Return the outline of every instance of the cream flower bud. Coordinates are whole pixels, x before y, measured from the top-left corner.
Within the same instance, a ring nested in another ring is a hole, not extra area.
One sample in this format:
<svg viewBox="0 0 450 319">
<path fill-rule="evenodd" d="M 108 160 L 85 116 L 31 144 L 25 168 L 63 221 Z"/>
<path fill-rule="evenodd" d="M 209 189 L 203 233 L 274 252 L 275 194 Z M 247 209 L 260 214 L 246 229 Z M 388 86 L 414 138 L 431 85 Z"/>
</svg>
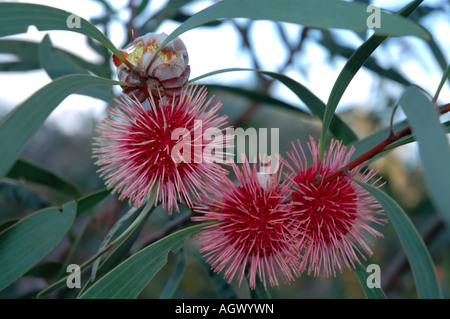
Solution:
<svg viewBox="0 0 450 319">
<path fill-rule="evenodd" d="M 125 94 L 134 94 L 141 102 L 145 100 L 146 96 L 142 88 L 146 85 L 154 97 L 167 96 L 178 96 L 186 85 L 190 74 L 190 70 L 188 54 L 185 45 L 178 37 L 166 44 L 155 57 L 155 53 L 158 49 L 163 41 L 167 38 L 167 34 L 163 33 L 159 34 L 150 33 L 134 40 L 131 44 L 126 47 L 126 51 L 121 53 L 138 71 L 131 69 L 116 56 L 113 56 L 114 62 L 117 67 L 117 76 L 120 81 L 136 84 L 136 87 L 128 86 L 122 88 Z"/>
<path fill-rule="evenodd" d="M 263 189 L 267 191 L 270 191 L 275 185 L 276 187 L 277 182 L 274 176 L 271 175 L 274 175 L 266 172 L 257 172 L 257 178 L 258 182 Z"/>
</svg>

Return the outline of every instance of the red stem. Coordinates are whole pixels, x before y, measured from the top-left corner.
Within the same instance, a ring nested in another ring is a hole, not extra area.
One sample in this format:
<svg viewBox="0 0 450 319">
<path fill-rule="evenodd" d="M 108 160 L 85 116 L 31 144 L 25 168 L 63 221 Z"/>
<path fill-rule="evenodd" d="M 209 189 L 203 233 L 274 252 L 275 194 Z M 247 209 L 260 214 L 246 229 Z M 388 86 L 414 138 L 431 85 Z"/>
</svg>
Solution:
<svg viewBox="0 0 450 319">
<path fill-rule="evenodd" d="M 395 134 L 391 131 L 390 135 L 384 140 L 345 166 L 331 174 L 326 176 L 322 179 L 318 179 L 315 183 L 316 186 L 322 183 L 327 183 L 331 181 L 340 176 L 344 175 L 359 165 L 365 162 L 383 151 L 388 146 L 392 143 L 407 135 L 411 134 L 411 130 L 410 125 Z M 450 111 L 450 103 L 439 108 L 438 110 L 440 114 L 443 114 Z"/>
</svg>

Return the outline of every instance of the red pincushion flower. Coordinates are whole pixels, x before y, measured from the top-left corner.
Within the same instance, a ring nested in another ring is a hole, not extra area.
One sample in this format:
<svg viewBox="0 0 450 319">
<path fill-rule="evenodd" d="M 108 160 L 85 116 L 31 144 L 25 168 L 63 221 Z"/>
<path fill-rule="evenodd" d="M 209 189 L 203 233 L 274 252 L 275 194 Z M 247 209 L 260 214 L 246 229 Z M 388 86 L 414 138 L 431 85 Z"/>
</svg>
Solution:
<svg viewBox="0 0 450 319">
<path fill-rule="evenodd" d="M 207 226 L 197 237 L 201 246 L 201 251 L 216 272 L 224 271 L 224 278 L 228 278 L 230 282 L 237 275 L 240 285 L 247 272 L 250 288 L 256 288 L 257 273 L 265 288 L 267 278 L 271 286 L 279 284 L 276 276 L 280 276 L 285 281 L 293 280 L 298 268 L 299 261 L 297 245 L 299 236 L 297 220 L 292 215 L 289 204 L 289 186 L 287 182 L 280 182 L 281 168 L 268 179 L 258 179 L 255 163 L 252 168 L 245 158 L 241 171 L 236 165 L 232 164 L 234 172 L 241 186 L 237 186 L 229 178 L 225 178 L 221 183 L 211 186 L 209 195 L 196 210 L 204 215 L 192 218 L 197 221 L 217 221 L 213 225 Z"/>
<path fill-rule="evenodd" d="M 292 207 L 301 225 L 301 231 L 304 235 L 301 265 L 302 271 L 307 269 L 309 275 L 312 271 L 316 275 L 322 273 L 326 276 L 336 275 L 336 268 L 342 273 L 342 264 L 354 268 L 360 257 L 365 258 L 372 254 L 367 237 L 369 235 L 382 237 L 383 236 L 369 224 L 383 224 L 387 221 L 381 217 L 384 212 L 373 196 L 349 177 L 356 177 L 362 165 L 354 169 L 345 176 L 341 176 L 327 183 L 317 182 L 317 180 L 330 174 L 345 166 L 354 152 L 353 148 L 347 152 L 347 148 L 340 142 L 332 141 L 328 150 L 319 163 L 319 149 L 312 137 L 308 145 L 313 162 L 311 167 L 307 168 L 307 158 L 299 141 L 298 148 L 293 144 L 293 151 L 287 154 L 294 164 L 294 167 L 285 162 L 292 174 Z M 358 178 L 364 182 L 370 182 L 377 173 L 373 170 L 367 170 Z M 375 184 L 380 180 L 378 179 L 371 184 Z"/>
<path fill-rule="evenodd" d="M 209 107 L 212 99 L 206 101 L 206 89 L 197 90 L 193 87 L 183 91 L 180 98 L 163 98 L 156 102 L 152 97 L 149 101 L 150 107 L 145 108 L 135 97 L 127 101 L 123 96 L 117 103 L 116 108 L 109 108 L 108 117 L 100 123 L 94 151 L 97 158 L 96 164 L 102 167 L 98 170 L 106 181 L 106 186 L 120 193 L 120 199 L 127 198 L 138 207 L 147 199 L 152 189 L 156 186 L 156 202 L 161 201 L 163 207 L 172 213 L 174 207 L 178 211 L 178 201 L 184 201 L 191 207 L 193 200 L 198 200 L 207 185 L 221 179 L 226 172 L 209 156 L 204 156 L 203 150 L 207 144 L 202 138 L 205 131 L 209 129 L 221 129 L 226 122 L 226 117 L 217 115 L 221 103 Z M 185 154 L 180 152 L 181 145 L 191 153 Z"/>
</svg>

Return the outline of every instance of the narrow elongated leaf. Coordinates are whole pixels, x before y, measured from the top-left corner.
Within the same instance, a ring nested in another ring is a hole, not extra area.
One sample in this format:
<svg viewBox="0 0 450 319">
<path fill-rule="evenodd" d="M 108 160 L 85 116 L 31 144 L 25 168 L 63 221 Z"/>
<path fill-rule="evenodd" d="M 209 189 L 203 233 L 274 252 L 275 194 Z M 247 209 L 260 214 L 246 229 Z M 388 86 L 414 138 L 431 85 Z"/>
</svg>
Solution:
<svg viewBox="0 0 450 319">
<path fill-rule="evenodd" d="M 0 40 L 0 53 L 13 54 L 18 61 L 8 62 L 4 62 L 0 63 L 0 71 L 17 71 L 34 70 L 40 68 L 39 62 L 37 58 L 37 44 L 33 42 L 22 41 L 18 40 Z"/>
<path fill-rule="evenodd" d="M 223 274 L 217 273 L 214 271 L 209 263 L 207 263 L 205 257 L 200 254 L 197 250 L 190 249 L 189 252 L 198 262 L 201 266 L 206 272 L 212 283 L 217 292 L 219 299 L 239 299 L 239 296 L 234 289 L 233 286 L 228 283 L 228 280 L 223 277 Z"/>
<path fill-rule="evenodd" d="M 55 208 L 50 208 L 43 210 L 31 215 L 7 229 L 0 234 L 0 291 L 4 289 L 29 270 L 51 251 L 60 241 L 70 228 L 75 218 L 76 205 L 73 201 L 63 206 L 62 212 Z"/>
<path fill-rule="evenodd" d="M 8 219 L 0 223 L 0 233 L 1 233 L 6 229 L 19 222 L 21 220 L 18 218 L 11 218 L 13 219 Z"/>
<path fill-rule="evenodd" d="M 105 260 L 101 264 L 96 273 L 97 280 L 103 276 L 120 263 L 128 253 L 131 248 L 132 247 L 150 215 L 151 214 L 147 214 L 145 218 L 140 221 L 136 228 L 127 235 L 117 246 Z M 124 230 L 129 227 L 132 221 L 124 225 Z M 93 283 L 89 281 L 86 286 L 86 288 L 90 287 Z"/>
<path fill-rule="evenodd" d="M 128 224 L 126 230 L 130 226 L 132 219 L 129 219 L 137 212 L 138 208 L 132 207 L 127 213 L 118 220 L 108 232 L 103 240 L 100 245 L 97 252 L 104 250 L 110 243 L 115 235 L 119 232 L 124 225 Z M 91 274 L 91 281 L 95 281 L 97 271 L 99 263 L 101 258 L 99 257 L 93 264 Z M 144 213 L 147 215 L 147 212 Z"/>
<path fill-rule="evenodd" d="M 73 195 L 79 193 L 77 187 L 63 178 L 46 169 L 28 161 L 22 159 L 18 159 L 13 166 L 6 176 L 6 177 L 19 180 L 24 180 L 30 182 L 36 183 L 42 185 Z"/>
<path fill-rule="evenodd" d="M 177 16 L 180 11 L 180 8 L 188 2 L 185 0 L 169 0 L 165 6 L 158 12 L 151 17 L 141 28 L 144 33 L 153 32 L 167 19 L 172 19 Z"/>
<path fill-rule="evenodd" d="M 323 0 L 279 0 L 275 1 L 271 0 L 223 0 L 199 12 L 188 19 L 169 35 L 169 37 L 162 43 L 161 47 L 179 35 L 189 30 L 215 20 L 221 19 L 242 18 L 247 18 L 257 20 L 264 20 L 279 21 L 298 24 L 314 28 L 334 28 L 347 29 L 357 31 L 363 31 L 367 29 L 367 21 L 370 15 L 367 11 L 367 6 L 360 3 L 339 1 Z M 403 36 L 410 35 L 427 39 L 431 36 L 424 28 L 413 22 L 402 17 L 381 11 L 380 14 L 380 27 L 375 30 L 377 34 L 393 36 Z"/>
<path fill-rule="evenodd" d="M 294 110 L 304 115 L 310 115 L 295 106 L 280 100 L 272 97 L 266 93 L 253 90 L 250 90 L 239 87 L 235 87 L 223 85 L 210 84 L 206 84 L 207 89 L 208 87 L 208 92 L 212 92 L 215 90 L 220 90 L 232 93 L 238 95 L 246 97 L 252 100 L 275 105 L 289 110 Z"/>
<path fill-rule="evenodd" d="M 175 293 L 184 274 L 184 272 L 186 265 L 186 254 L 183 248 L 178 255 L 178 258 L 177 263 L 174 270 L 172 274 L 158 298 L 161 299 L 171 299 Z"/>
<path fill-rule="evenodd" d="M 29 276 L 43 278 L 47 280 L 53 280 L 58 273 L 62 270 L 63 266 L 61 263 L 48 261 L 37 265 L 32 268 L 23 275 L 25 276 Z"/>
<path fill-rule="evenodd" d="M 64 10 L 42 5 L 22 3 L 0 3 L 0 37 L 14 34 L 25 33 L 29 26 L 33 25 L 39 30 L 59 30 L 70 31 L 80 33 L 96 40 L 101 43 L 115 54 L 120 56 L 118 50 L 108 38 L 90 22 L 84 19 Z M 79 27 L 76 25 L 79 20 Z"/>
<path fill-rule="evenodd" d="M 0 182 L 0 199 L 6 202 L 11 203 L 25 207 L 29 208 L 32 211 L 36 211 L 48 207 L 52 206 L 52 204 L 38 194 L 26 188 L 13 184 Z"/>
<path fill-rule="evenodd" d="M 71 61 L 69 57 L 60 52 L 54 50 L 52 43 L 48 34 L 45 35 L 40 44 L 38 53 L 42 68 L 46 71 L 49 76 L 53 79 L 69 74 L 76 73 L 80 73 L 87 74 L 87 70 L 82 67 Z"/>
<path fill-rule="evenodd" d="M 237 71 L 249 71 L 258 72 L 266 75 L 278 80 L 285 85 L 296 94 L 299 99 L 303 101 L 310 111 L 316 116 L 321 119 L 323 119 L 325 111 L 325 104 L 307 88 L 291 78 L 285 75 L 278 73 L 254 69 L 236 68 L 232 68 L 228 69 L 224 69 L 211 72 L 190 80 L 191 83 L 203 78 L 221 73 Z M 346 144 L 352 143 L 358 139 L 357 137 L 350 127 L 345 124 L 337 115 L 331 119 L 330 129 L 336 138 L 341 140 Z"/>
<path fill-rule="evenodd" d="M 384 149 L 387 151 L 391 150 L 397 147 L 416 141 L 415 136 L 413 135 L 408 135 L 392 143 Z M 448 121 L 443 123 L 442 124 L 443 128 L 445 133 L 447 134 L 450 133 L 450 121 Z"/>
<path fill-rule="evenodd" d="M 39 47 L 39 58 L 42 67 L 52 79 L 55 79 L 62 76 L 70 74 L 89 74 L 87 70 L 83 66 L 79 64 L 63 51 L 53 48 L 49 37 L 47 34 L 43 39 Z M 100 86 L 102 87 L 89 87 L 81 90 L 76 93 L 100 99 L 111 105 L 114 105 L 114 101 L 111 95 L 109 87 Z"/>
<path fill-rule="evenodd" d="M 450 227 L 450 198 L 449 194 L 450 186 L 450 171 L 449 167 L 450 159 L 450 146 L 441 123 L 436 109 L 424 92 L 420 88 L 412 86 L 406 89 L 400 98 L 398 104 L 401 105 L 412 128 L 412 132 L 419 144 L 419 151 L 423 169 L 425 182 L 429 191 L 429 195 L 438 211 Z"/>
<path fill-rule="evenodd" d="M 394 227 L 409 262 L 415 281 L 419 298 L 436 299 L 442 297 L 438 282 L 436 276 L 433 262 L 425 244 L 420 235 L 407 215 L 399 205 L 391 198 L 382 191 L 375 187 L 365 183 L 355 180 L 358 183 L 368 191 L 383 207 L 389 219 Z"/>
<path fill-rule="evenodd" d="M 109 191 L 105 190 L 102 190 L 85 196 L 82 198 L 68 203 L 63 206 L 63 214 L 67 215 L 68 209 L 72 209 L 75 207 L 76 211 L 74 211 L 74 215 L 76 213 L 80 214 L 97 204 L 107 196 L 109 195 Z M 52 232 L 54 226 L 59 227 L 58 225 L 48 224 L 52 221 L 48 221 L 47 226 L 41 225 L 44 229 L 39 228 L 36 230 L 44 234 L 47 232 Z M 1 231 L 5 230 L 5 227 L 9 229 L 13 227 L 12 225 L 21 225 L 21 222 L 12 221 L 10 222 L 5 222 L 3 227 L 1 227 Z M 57 213 L 61 214 L 58 208 L 52 207 L 45 210 L 35 213 L 35 215 L 40 213 L 45 212 Z M 58 284 L 61 285 L 54 285 L 59 288 L 65 285 L 65 280 L 64 280 Z M 4 234 L 0 234 L 0 247 L 2 244 L 1 238 Z M 53 239 L 52 234 L 49 234 L 49 240 Z M 21 235 L 27 238 L 27 237 L 24 231 Z M 35 241 L 39 243 L 39 247 L 40 249 L 41 241 Z M 33 223 L 28 226 L 33 228 Z M 40 218 L 37 222 L 35 223 L 39 223 Z M 30 247 L 33 244 L 29 243 Z M 46 228 L 49 227 L 50 231 Z M 32 215 L 28 218 L 30 218 L 34 215 Z M 57 290 L 54 289 L 50 291 Z M 42 222 L 45 223 L 45 220 Z M 35 252 L 38 253 L 39 251 Z M 1 247 L 0 250 L 1 253 Z"/>
<path fill-rule="evenodd" d="M 139 5 L 135 9 L 135 17 L 139 16 L 143 11 L 144 13 L 144 10 L 147 6 L 149 2 L 149 0 L 142 0 Z"/>
<path fill-rule="evenodd" d="M 2 160 L 0 163 L 0 177 L 4 176 L 13 165 L 17 158 L 25 147 L 27 143 L 37 131 L 51 112 L 68 96 L 84 88 L 96 86 L 122 84 L 124 83 L 112 80 L 88 75 L 73 74 L 61 77 L 40 89 L 24 102 L 18 106 L 4 117 L 0 123 L 0 157 Z"/>
<path fill-rule="evenodd" d="M 382 67 L 378 64 L 376 59 L 369 57 L 367 61 L 364 63 L 364 67 L 371 71 L 375 72 L 380 76 L 397 82 L 406 86 L 412 85 L 412 83 L 401 74 L 393 68 L 389 68 L 387 69 Z M 323 36 L 320 43 L 326 47 L 333 56 L 338 55 L 343 57 L 348 60 L 352 55 L 354 53 L 354 49 L 340 44 L 336 42 L 329 31 L 322 31 Z"/>
<path fill-rule="evenodd" d="M 340 100 L 351 81 L 355 75 L 379 45 L 384 42 L 387 36 L 381 36 L 374 34 L 356 50 L 346 63 L 334 84 L 327 103 L 323 123 L 321 137 L 321 141 L 325 141 L 325 138 L 331 123 L 333 117 Z M 406 17 L 412 13 L 420 4 L 422 0 L 418 1 L 415 1 L 409 4 L 399 11 L 399 16 L 404 16 Z M 320 148 L 320 154 L 322 154 L 326 143 L 322 142 Z"/>
<path fill-rule="evenodd" d="M 20 71 L 40 69 L 41 65 L 39 57 L 39 47 L 41 43 L 14 39 L 0 39 L 0 52 L 3 53 L 13 54 L 19 61 L 13 62 L 0 63 L 0 71 Z M 109 67 L 105 67 L 104 65 L 91 63 L 67 51 L 57 48 L 53 48 L 54 51 L 63 54 L 80 66 L 94 73 L 99 76 L 109 78 L 111 73 Z"/>
<path fill-rule="evenodd" d="M 436 101 L 443 87 L 446 82 L 450 77 L 450 63 L 446 68 L 439 84 L 436 92 L 434 97 L 434 101 Z"/>
<path fill-rule="evenodd" d="M 351 155 L 350 161 L 352 161 L 381 142 L 388 137 L 390 129 L 389 127 L 380 130 L 366 137 L 351 144 L 355 148 L 355 152 Z M 384 155 L 388 152 L 400 146 L 416 141 L 415 136 L 413 135 L 407 135 L 392 143 L 387 146 L 382 153 L 380 153 L 373 157 L 369 162 L 369 163 Z M 397 132 L 407 127 L 408 125 L 407 119 L 400 122 L 393 126 L 393 131 Z M 450 120 L 442 124 L 444 131 L 446 134 L 450 133 Z"/>
<path fill-rule="evenodd" d="M 93 256 L 88 260 L 79 266 L 82 272 L 85 269 L 112 247 L 119 242 L 119 249 L 123 243 L 127 243 L 130 239 L 130 235 L 134 234 L 135 230 L 140 227 L 145 220 L 145 217 L 142 222 L 133 229 L 127 233 L 124 232 L 104 249 Z M 45 289 L 38 293 L 37 298 L 44 298 L 48 296 L 52 293 L 61 288 L 66 284 L 66 280 L 70 275 L 69 274 L 58 280 Z M 94 204 L 96 199 L 102 198 L 101 196 L 97 196 L 103 191 L 100 191 L 87 196 L 83 199 L 76 202 L 83 203 L 83 201 L 89 201 L 85 204 L 84 208 Z M 150 204 L 148 202 L 146 208 L 149 209 L 154 203 Z M 120 253 L 123 253 L 122 249 Z M 117 255 L 114 256 L 116 259 Z M 113 254 L 117 253 L 115 251 Z M 126 228 L 129 230 L 129 227 Z M 132 222 L 135 223 L 135 221 Z M 108 265 L 111 266 L 111 264 Z"/>
<path fill-rule="evenodd" d="M 388 127 L 380 130 L 366 137 L 351 144 L 355 148 L 355 152 L 352 155 L 350 161 L 355 159 L 375 146 L 380 143 L 384 140 L 389 136 L 390 128 Z M 393 132 L 397 132 L 407 127 L 408 125 L 406 119 L 393 126 Z"/>
<path fill-rule="evenodd" d="M 255 289 L 250 289 L 250 295 L 251 299 L 270 299 L 272 298 L 269 291 L 265 289 L 263 284 L 259 278 L 260 277 L 257 277 Z"/>
<path fill-rule="evenodd" d="M 185 239 L 189 236 L 194 235 L 200 231 L 204 224 L 199 224 L 179 231 L 164 238 L 147 247 L 130 257 L 103 277 L 88 289 L 80 298 L 87 299 L 127 299 L 136 298 L 156 274 L 167 262 L 167 255 L 170 250 L 176 252 L 182 247 Z"/>
<path fill-rule="evenodd" d="M 86 212 L 91 208 L 93 207 L 110 195 L 110 191 L 106 189 L 102 189 L 100 190 L 84 196 L 76 201 L 78 206 L 77 213 L 77 217 Z"/>
<path fill-rule="evenodd" d="M 433 37 L 430 40 L 426 42 L 428 45 L 433 54 L 441 68 L 445 73 L 445 71 L 448 65 L 448 61 L 446 60 L 445 56 L 442 52 L 440 48 Z"/>
</svg>

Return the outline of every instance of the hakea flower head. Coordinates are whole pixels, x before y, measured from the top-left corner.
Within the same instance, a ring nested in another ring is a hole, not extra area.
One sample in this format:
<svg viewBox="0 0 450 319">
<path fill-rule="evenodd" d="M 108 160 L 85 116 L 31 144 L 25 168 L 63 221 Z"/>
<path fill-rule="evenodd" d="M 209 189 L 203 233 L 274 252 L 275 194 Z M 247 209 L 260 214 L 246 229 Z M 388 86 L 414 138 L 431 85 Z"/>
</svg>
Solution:
<svg viewBox="0 0 450 319">
<path fill-rule="evenodd" d="M 221 106 L 220 102 L 211 107 L 212 98 L 206 101 L 207 90 L 202 88 L 197 91 L 197 87 L 192 86 L 184 90 L 180 98 L 170 98 L 164 97 L 159 100 L 149 99 L 150 106 L 146 108 L 140 101 L 132 97 L 128 100 L 123 95 L 115 107 L 108 108 L 108 117 L 101 122 L 98 129 L 99 134 L 94 145 L 94 156 L 98 158 L 96 164 L 100 166 L 99 172 L 106 181 L 107 186 L 120 194 L 120 199 L 128 198 L 135 206 L 141 206 L 155 187 L 156 203 L 162 202 L 162 206 L 172 213 L 174 208 L 178 211 L 178 201 L 182 201 L 192 206 L 193 201 L 198 201 L 207 184 L 216 183 L 227 172 L 214 162 L 212 155 L 203 151 L 207 145 L 202 137 L 205 131 L 209 129 L 221 130 L 226 122 L 226 116 L 219 116 L 217 112 Z"/>
<path fill-rule="evenodd" d="M 311 137 L 308 146 L 312 159 L 312 165 L 308 168 L 307 157 L 300 143 L 296 147 L 293 142 L 293 151 L 287 154 L 294 165 L 284 162 L 292 174 L 292 209 L 301 224 L 301 230 L 304 235 L 302 242 L 301 270 L 316 275 L 321 273 L 326 276 L 336 275 L 336 270 L 342 271 L 342 265 L 354 268 L 360 257 L 364 259 L 372 253 L 367 236 L 382 237 L 380 233 L 369 224 L 383 224 L 387 221 L 383 217 L 384 211 L 372 195 L 350 178 L 358 178 L 360 181 L 373 184 L 378 184 L 379 178 L 374 181 L 376 173 L 373 169 L 368 169 L 358 177 L 358 172 L 362 169 L 362 164 L 344 175 L 324 184 L 320 179 L 344 167 L 348 162 L 354 151 L 353 147 L 349 152 L 342 142 L 331 141 L 329 148 L 324 154 L 322 160 L 319 159 L 319 147 Z"/>
<path fill-rule="evenodd" d="M 281 181 L 281 169 L 267 177 L 262 178 L 257 170 L 256 162 L 252 168 L 247 160 L 243 158 L 242 171 L 233 162 L 232 167 L 240 186 L 236 185 L 233 181 L 228 178 L 223 179 L 219 184 L 211 185 L 209 194 L 196 209 L 202 216 L 193 217 L 194 221 L 217 222 L 204 228 L 197 238 L 207 262 L 211 264 L 213 270 L 217 272 L 224 272 L 224 277 L 231 282 L 236 275 L 240 284 L 247 273 L 250 288 L 255 288 L 258 276 L 265 288 L 267 278 L 271 286 L 279 285 L 277 277 L 281 277 L 285 281 L 293 280 L 298 270 L 299 261 L 297 244 L 300 237 L 297 220 L 292 217 L 289 204 L 289 181 Z"/>
</svg>

